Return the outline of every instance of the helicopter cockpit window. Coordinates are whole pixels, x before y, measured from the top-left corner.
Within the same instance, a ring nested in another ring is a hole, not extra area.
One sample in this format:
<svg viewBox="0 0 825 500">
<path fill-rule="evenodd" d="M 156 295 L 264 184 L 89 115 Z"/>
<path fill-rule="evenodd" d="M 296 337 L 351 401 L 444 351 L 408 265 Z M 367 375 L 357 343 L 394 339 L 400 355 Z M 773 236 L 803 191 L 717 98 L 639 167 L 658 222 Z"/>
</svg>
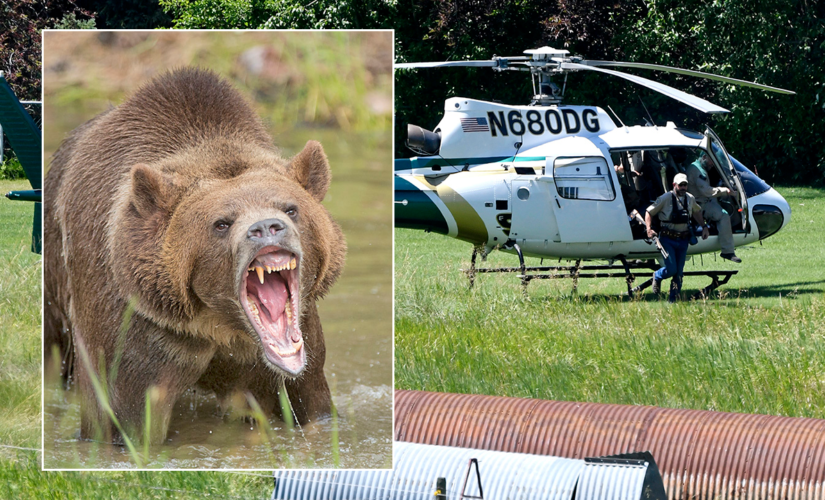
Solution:
<svg viewBox="0 0 825 500">
<path fill-rule="evenodd" d="M 615 190 L 608 165 L 603 157 L 574 157 L 572 158 L 557 158 L 554 163 L 553 174 L 558 194 L 563 198 L 572 199 L 608 201 L 615 200 Z"/>
</svg>

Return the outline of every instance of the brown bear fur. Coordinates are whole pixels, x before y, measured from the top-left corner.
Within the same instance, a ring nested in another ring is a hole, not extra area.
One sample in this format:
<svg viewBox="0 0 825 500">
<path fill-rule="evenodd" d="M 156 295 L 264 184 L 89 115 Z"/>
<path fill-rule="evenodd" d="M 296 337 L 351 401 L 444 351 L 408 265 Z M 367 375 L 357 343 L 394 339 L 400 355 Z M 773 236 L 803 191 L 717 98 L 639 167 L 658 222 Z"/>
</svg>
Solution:
<svg viewBox="0 0 825 500">
<path fill-rule="evenodd" d="M 268 415 L 280 416 L 279 389 L 284 381 L 297 420 L 303 423 L 331 412 L 330 392 L 323 372 L 325 345 L 315 301 L 324 295 L 342 271 L 346 248 L 342 233 L 321 203 L 330 184 L 330 169 L 321 145 L 312 141 L 292 160 L 283 160 L 251 107 L 227 82 L 202 69 L 182 69 L 163 75 L 142 88 L 121 105 L 102 114 L 74 131 L 55 154 L 45 183 L 45 339 L 74 349 L 74 377 L 81 395 L 81 437 L 89 438 L 102 429 L 104 439 L 121 439 L 94 393 L 89 368 L 100 378 L 103 366 L 109 379 L 108 398 L 115 416 L 129 432 L 141 433 L 147 390 L 153 397 L 152 442 L 164 441 L 175 399 L 194 385 L 215 392 L 220 400 L 239 390 L 252 395 Z M 239 298 L 246 286 L 247 266 L 256 252 L 276 240 L 276 247 L 296 252 L 300 275 L 298 304 L 300 333 L 287 327 L 270 349 L 284 349 L 287 369 L 274 365 Z M 121 322 L 132 312 L 128 327 L 122 331 Z"/>
</svg>

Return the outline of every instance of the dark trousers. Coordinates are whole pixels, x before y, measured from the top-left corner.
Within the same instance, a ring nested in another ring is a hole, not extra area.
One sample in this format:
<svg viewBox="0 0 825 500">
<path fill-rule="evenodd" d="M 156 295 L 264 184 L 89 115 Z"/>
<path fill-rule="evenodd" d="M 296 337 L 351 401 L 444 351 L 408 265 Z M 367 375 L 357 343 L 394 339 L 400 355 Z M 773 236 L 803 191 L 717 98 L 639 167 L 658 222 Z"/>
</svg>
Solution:
<svg viewBox="0 0 825 500">
<path fill-rule="evenodd" d="M 671 286 L 670 290 L 669 301 L 674 303 L 681 291 L 683 270 L 689 245 L 689 239 L 673 239 L 666 236 L 660 236 L 660 242 L 668 254 L 668 258 L 665 259 L 664 266 L 654 273 L 654 279 L 660 281 L 667 278 L 673 277 L 675 286 Z"/>
</svg>

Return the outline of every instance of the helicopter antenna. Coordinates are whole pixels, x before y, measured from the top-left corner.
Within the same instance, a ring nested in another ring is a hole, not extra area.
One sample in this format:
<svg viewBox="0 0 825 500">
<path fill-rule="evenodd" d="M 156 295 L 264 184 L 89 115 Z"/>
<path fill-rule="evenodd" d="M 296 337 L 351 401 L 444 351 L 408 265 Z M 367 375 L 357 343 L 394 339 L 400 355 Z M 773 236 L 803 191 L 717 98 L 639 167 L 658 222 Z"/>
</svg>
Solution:
<svg viewBox="0 0 825 500">
<path fill-rule="evenodd" d="M 613 114 L 622 126 L 622 127 L 626 127 L 625 125 L 614 110 L 608 105 L 607 107 Z"/>
<path fill-rule="evenodd" d="M 655 122 L 640 96 L 637 93 L 637 97 L 642 105 L 650 120 L 651 125 L 655 126 Z"/>
</svg>

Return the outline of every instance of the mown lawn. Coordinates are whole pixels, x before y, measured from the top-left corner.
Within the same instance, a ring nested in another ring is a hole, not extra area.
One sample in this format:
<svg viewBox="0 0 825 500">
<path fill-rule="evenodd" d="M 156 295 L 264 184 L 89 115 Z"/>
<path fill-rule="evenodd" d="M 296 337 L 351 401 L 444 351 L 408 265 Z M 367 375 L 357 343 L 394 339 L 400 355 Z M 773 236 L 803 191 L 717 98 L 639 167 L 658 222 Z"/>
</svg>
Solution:
<svg viewBox="0 0 825 500">
<path fill-rule="evenodd" d="M 789 200 L 793 211 L 791 225 L 762 244 L 736 250 L 744 261 L 740 266 L 707 254 L 688 263 L 686 269 L 737 269 L 741 271 L 712 300 L 671 304 L 648 295 L 632 300 L 618 296 L 626 288 L 622 279 L 580 280 L 578 295 L 572 295 L 570 280 L 533 281 L 525 299 L 516 276 L 481 275 L 471 291 L 461 269 L 469 265 L 471 245 L 439 235 L 404 229 L 396 230 L 396 350 L 396 388 L 686 408 L 825 418 L 825 247 L 821 227 L 825 214 L 825 189 L 785 188 L 779 191 Z M 499 252 L 490 256 L 489 265 L 516 265 L 517 257 Z M 685 289 L 694 292 L 709 283 L 708 278 L 686 278 Z M 538 259 L 529 259 L 528 264 L 538 265 Z"/>
</svg>

